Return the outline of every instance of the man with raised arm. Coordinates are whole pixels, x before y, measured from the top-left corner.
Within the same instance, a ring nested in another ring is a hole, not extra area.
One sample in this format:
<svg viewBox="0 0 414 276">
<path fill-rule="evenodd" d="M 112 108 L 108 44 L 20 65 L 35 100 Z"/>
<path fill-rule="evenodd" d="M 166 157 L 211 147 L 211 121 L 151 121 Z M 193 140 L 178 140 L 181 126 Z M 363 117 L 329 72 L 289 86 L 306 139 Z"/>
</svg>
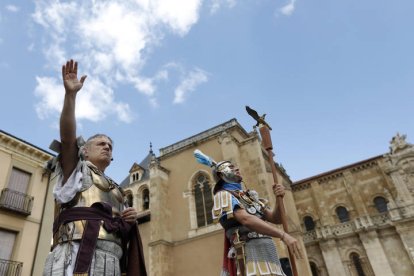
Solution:
<svg viewBox="0 0 414 276">
<path fill-rule="evenodd" d="M 85 143 L 81 136 L 77 138 L 75 113 L 76 99 L 77 93 L 81 90 L 86 78 L 85 74 L 79 80 L 77 74 L 78 66 L 77 61 L 69 60 L 62 67 L 62 75 L 65 91 L 64 101 L 60 119 L 60 143 L 55 142 L 54 147 L 59 153 L 58 157 L 49 166 L 56 174 L 58 179 L 53 191 L 56 203 L 53 230 L 53 249 L 46 261 L 44 276 L 68 276 L 105 275 L 109 276 L 134 275 L 146 276 L 142 247 L 137 224 L 137 211 L 133 208 L 127 206 L 123 191 L 112 179 L 105 175 L 105 169 L 111 164 L 113 143 L 111 138 L 103 134 L 97 134 L 89 138 Z"/>
</svg>

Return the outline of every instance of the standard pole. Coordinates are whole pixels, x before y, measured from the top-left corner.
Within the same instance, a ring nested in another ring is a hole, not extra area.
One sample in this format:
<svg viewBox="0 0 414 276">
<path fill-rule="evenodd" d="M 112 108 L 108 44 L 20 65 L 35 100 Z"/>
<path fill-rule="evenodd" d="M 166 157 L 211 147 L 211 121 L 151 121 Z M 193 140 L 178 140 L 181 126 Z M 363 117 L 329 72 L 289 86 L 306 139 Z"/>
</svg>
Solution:
<svg viewBox="0 0 414 276">
<path fill-rule="evenodd" d="M 260 124 L 259 129 L 261 136 L 263 145 L 267 152 L 268 156 L 269 162 L 271 166 L 274 184 L 278 184 L 278 180 L 277 175 L 275 163 L 273 157 L 273 147 L 270 134 L 270 131 L 267 125 Z M 288 225 L 286 217 L 284 205 L 282 196 L 277 196 L 277 206 L 280 216 L 282 222 L 283 228 L 285 232 L 289 233 L 288 229 Z M 298 276 L 296 265 L 296 261 L 294 256 L 288 246 L 289 258 L 291 264 L 292 270 L 294 276 Z"/>
</svg>

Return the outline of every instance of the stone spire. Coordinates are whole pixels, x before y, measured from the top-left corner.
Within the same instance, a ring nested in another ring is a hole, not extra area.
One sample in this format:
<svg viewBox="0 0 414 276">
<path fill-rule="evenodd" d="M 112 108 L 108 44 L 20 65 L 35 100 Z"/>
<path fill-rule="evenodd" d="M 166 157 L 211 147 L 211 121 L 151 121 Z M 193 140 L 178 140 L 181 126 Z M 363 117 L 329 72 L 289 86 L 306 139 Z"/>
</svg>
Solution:
<svg viewBox="0 0 414 276">
<path fill-rule="evenodd" d="M 157 165 L 159 165 L 159 161 L 155 154 L 154 154 L 152 146 L 152 142 L 150 142 L 150 148 L 149 152 L 150 156 L 150 166 Z"/>
</svg>

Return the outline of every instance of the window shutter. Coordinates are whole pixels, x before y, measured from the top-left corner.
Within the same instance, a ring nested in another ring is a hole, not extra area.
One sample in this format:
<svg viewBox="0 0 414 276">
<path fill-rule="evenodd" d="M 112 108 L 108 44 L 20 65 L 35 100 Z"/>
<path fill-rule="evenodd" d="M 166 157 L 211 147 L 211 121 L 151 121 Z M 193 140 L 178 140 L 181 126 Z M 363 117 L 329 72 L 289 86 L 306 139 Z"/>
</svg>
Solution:
<svg viewBox="0 0 414 276">
<path fill-rule="evenodd" d="M 8 185 L 8 188 L 12 190 L 20 192 L 24 194 L 26 194 L 30 179 L 31 175 L 32 174 L 23 171 L 16 168 L 13 168 L 11 174 Z"/>
</svg>

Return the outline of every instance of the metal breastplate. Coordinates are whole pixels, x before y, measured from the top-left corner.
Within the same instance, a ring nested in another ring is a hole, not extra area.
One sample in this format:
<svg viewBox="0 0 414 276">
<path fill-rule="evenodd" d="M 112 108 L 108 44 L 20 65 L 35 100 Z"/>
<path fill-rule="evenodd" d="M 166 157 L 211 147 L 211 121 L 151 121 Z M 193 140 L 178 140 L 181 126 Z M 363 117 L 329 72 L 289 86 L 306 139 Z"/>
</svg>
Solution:
<svg viewBox="0 0 414 276">
<path fill-rule="evenodd" d="M 58 209 L 63 210 L 67 208 L 86 207 L 90 207 L 93 203 L 100 202 L 104 202 L 109 203 L 112 207 L 113 216 L 119 216 L 125 207 L 123 194 L 115 183 L 101 174 L 92 167 L 90 171 L 93 185 L 84 191 L 78 193 L 72 201 Z M 80 220 L 72 222 L 60 226 L 59 229 L 54 236 L 54 245 L 64 242 L 74 240 L 81 240 L 82 238 L 86 223 L 86 220 Z M 99 233 L 98 239 L 101 239 L 115 242 L 121 245 L 120 237 L 115 233 L 109 233 L 101 226 Z"/>
<path fill-rule="evenodd" d="M 244 191 L 232 191 L 232 193 L 239 201 L 243 206 L 245 209 L 249 214 L 254 215 L 260 218 L 263 218 L 264 214 L 264 209 L 267 208 L 268 203 L 266 200 L 259 198 L 256 192 L 251 190 L 248 190 Z"/>
</svg>

